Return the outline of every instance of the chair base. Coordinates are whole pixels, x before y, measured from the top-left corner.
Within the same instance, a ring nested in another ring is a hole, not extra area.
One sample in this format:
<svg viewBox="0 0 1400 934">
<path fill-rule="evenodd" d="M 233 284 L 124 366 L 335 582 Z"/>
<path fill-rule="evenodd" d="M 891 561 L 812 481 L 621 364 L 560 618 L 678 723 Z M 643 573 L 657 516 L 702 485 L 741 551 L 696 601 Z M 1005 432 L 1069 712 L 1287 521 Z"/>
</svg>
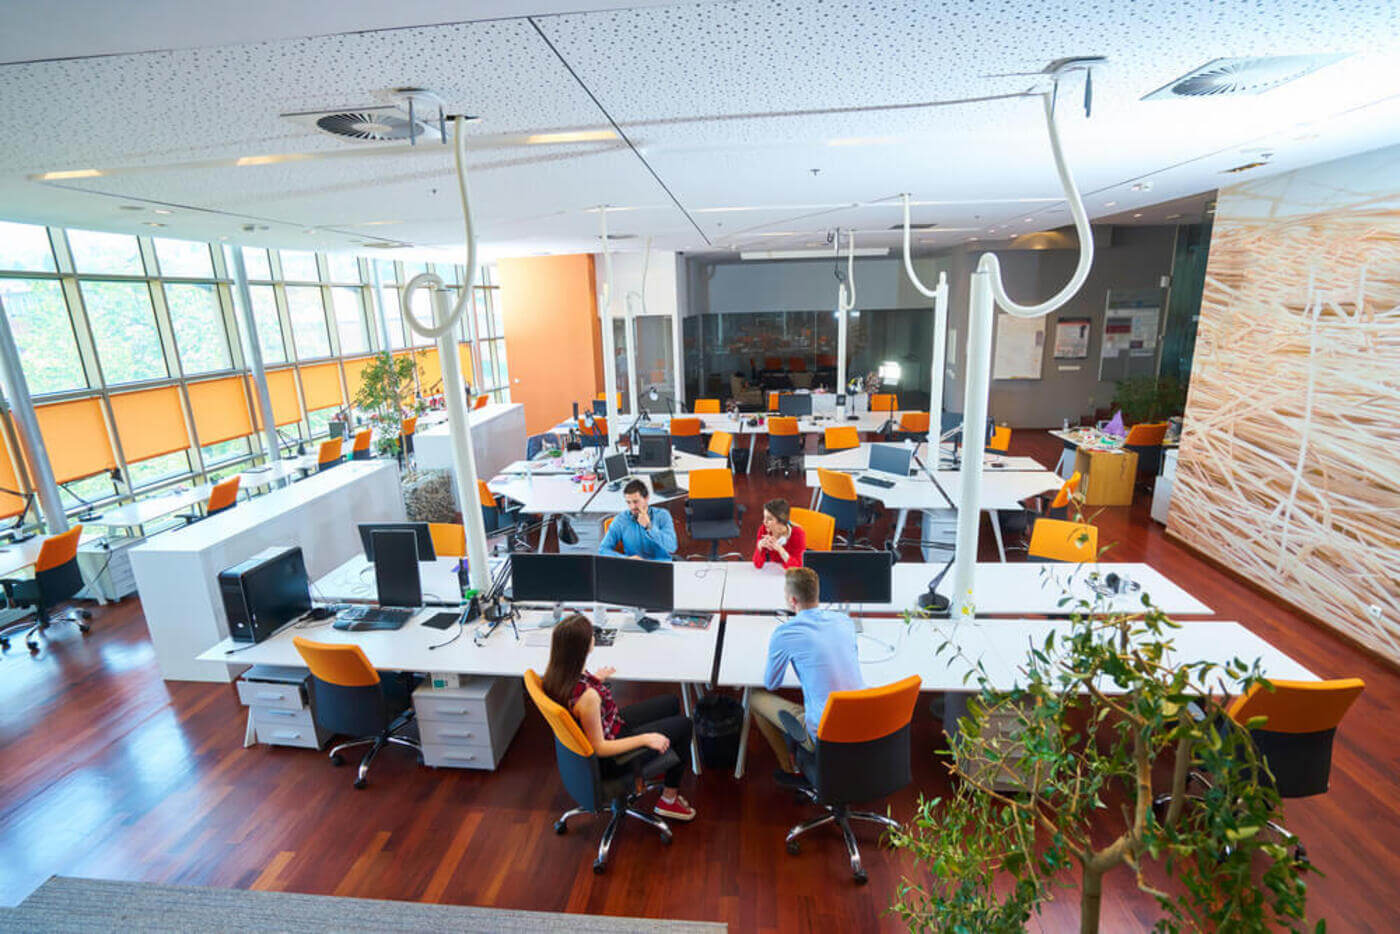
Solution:
<svg viewBox="0 0 1400 934">
<path fill-rule="evenodd" d="M 661 788 L 660 783 L 652 783 L 623 797 L 611 801 L 609 822 L 604 830 L 593 866 L 594 874 L 600 874 L 605 871 L 612 843 L 624 817 L 631 817 L 647 824 L 658 830 L 663 844 L 668 845 L 672 842 L 673 834 L 668 824 L 663 819 L 632 807 L 640 797 Z M 567 821 L 572 817 L 594 813 L 589 808 L 577 807 L 566 812 L 557 819 L 553 826 L 556 834 L 564 835 L 567 831 Z"/>
<path fill-rule="evenodd" d="M 1265 826 L 1282 840 L 1294 839 L 1295 843 L 1293 854 L 1295 862 L 1302 864 L 1311 864 L 1306 849 L 1299 839 L 1282 825 L 1269 819 Z M 1204 773 L 1193 770 L 1188 773 L 1187 788 L 1193 780 L 1208 788 L 1214 787 Z M 1164 793 L 1154 797 L 1152 804 L 1154 809 L 1160 810 L 1170 804 L 1173 798 L 1172 793 Z M 1183 795 L 1187 801 L 1203 801 L 1202 795 L 1187 793 Z M 1225 846 L 1226 854 L 1230 853 L 1233 847 Z"/>
<path fill-rule="evenodd" d="M 73 622 L 84 636 L 90 631 L 91 627 L 87 621 L 93 616 L 90 611 L 78 608 L 70 608 L 62 613 L 47 619 L 16 624 L 0 632 L 0 650 L 8 650 L 10 646 L 10 634 L 25 629 L 25 642 L 30 654 L 36 654 L 39 650 L 39 639 L 50 626 L 59 622 Z"/>
<path fill-rule="evenodd" d="M 840 830 L 845 843 L 853 876 L 857 884 L 867 883 L 868 877 L 862 863 L 859 849 L 850 822 L 856 820 L 878 824 L 890 829 L 898 830 L 901 826 L 898 822 L 887 816 L 868 811 L 854 810 L 843 804 L 819 804 L 815 791 L 809 787 L 799 789 L 799 793 L 823 808 L 823 813 L 793 827 L 786 836 L 786 847 L 789 854 L 797 855 L 800 851 L 799 837 L 811 830 L 834 822 Z"/>
<path fill-rule="evenodd" d="M 360 761 L 353 786 L 356 790 L 366 788 L 368 771 L 372 762 L 380 751 L 387 745 L 393 744 L 412 749 L 416 752 L 419 763 L 423 762 L 421 742 L 394 734 L 415 721 L 411 710 L 397 718 L 384 733 L 375 736 L 359 738 L 336 745 L 329 752 L 328 757 L 332 764 L 337 767 L 343 765 L 345 760 L 341 754 L 344 750 L 367 745 L 370 747 Z"/>
</svg>

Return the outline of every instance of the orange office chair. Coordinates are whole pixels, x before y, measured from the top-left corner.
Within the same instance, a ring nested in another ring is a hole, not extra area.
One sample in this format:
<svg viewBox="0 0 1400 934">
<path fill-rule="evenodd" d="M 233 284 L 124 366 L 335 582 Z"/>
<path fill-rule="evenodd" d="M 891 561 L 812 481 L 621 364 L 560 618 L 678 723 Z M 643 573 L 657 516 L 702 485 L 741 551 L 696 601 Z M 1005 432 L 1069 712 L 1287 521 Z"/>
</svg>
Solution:
<svg viewBox="0 0 1400 934">
<path fill-rule="evenodd" d="M 835 524 L 832 517 L 823 513 L 799 507 L 791 507 L 790 512 L 791 522 L 801 527 L 806 535 L 806 549 L 816 551 L 832 551 L 835 532 Z"/>
<path fill-rule="evenodd" d="M 710 542 L 709 560 L 717 560 L 719 542 L 733 540 L 739 536 L 745 505 L 736 503 L 732 473 L 726 468 L 692 470 L 689 474 L 689 495 L 685 505 L 687 530 L 691 538 Z"/>
<path fill-rule="evenodd" d="M 836 359 L 834 354 L 818 354 L 817 359 L 817 366 L 820 368 L 834 368 L 836 364 Z"/>
<path fill-rule="evenodd" d="M 895 440 L 906 441 L 904 440 L 924 441 L 927 437 L 930 427 L 930 413 L 909 411 L 902 414 L 894 434 Z"/>
<path fill-rule="evenodd" d="M 823 437 L 822 448 L 823 453 L 829 453 L 856 448 L 860 445 L 859 434 L 855 425 L 826 426 Z"/>
<path fill-rule="evenodd" d="M 608 425 L 606 417 L 594 417 L 591 427 L 585 418 L 580 417 L 577 422 L 579 432 L 584 447 L 606 447 L 608 434 Z"/>
<path fill-rule="evenodd" d="M 719 430 L 712 434 L 706 453 L 707 458 L 717 459 L 721 458 L 725 459 L 727 465 L 733 446 L 733 435 L 726 431 Z"/>
<path fill-rule="evenodd" d="M 701 433 L 702 429 L 702 422 L 699 418 L 678 417 L 671 419 L 670 428 L 672 439 L 672 445 L 674 449 L 698 455 L 704 455 L 705 448 Z"/>
<path fill-rule="evenodd" d="M 365 460 L 371 458 L 371 446 L 373 433 L 372 429 L 366 428 L 356 433 L 353 440 L 351 455 L 351 460 Z"/>
<path fill-rule="evenodd" d="M 1033 524 L 1027 554 L 1029 561 L 1083 563 L 1097 561 L 1097 528 L 1092 525 L 1048 518 L 1037 518 Z"/>
<path fill-rule="evenodd" d="M 881 413 L 891 417 L 898 409 L 897 394 L 891 393 L 877 393 L 869 396 L 869 410 L 873 413 Z"/>
<path fill-rule="evenodd" d="M 478 410 L 484 408 L 490 401 L 490 395 L 483 394 L 478 396 L 473 403 L 473 410 Z"/>
<path fill-rule="evenodd" d="M 788 360 L 788 368 L 790 372 L 806 372 L 807 368 L 806 361 L 804 357 L 790 357 Z"/>
<path fill-rule="evenodd" d="M 176 517 L 184 519 L 188 523 L 231 509 L 236 505 L 241 478 L 238 474 L 228 479 L 214 485 L 211 489 L 204 507 L 204 512 L 202 516 L 198 513 L 180 514 Z"/>
<path fill-rule="evenodd" d="M 1069 507 L 1072 495 L 1078 488 L 1082 475 L 1077 470 L 1062 486 L 1048 506 L 1046 513 L 1047 518 L 1062 520 L 1068 519 Z"/>
<path fill-rule="evenodd" d="M 1364 682 L 1357 678 L 1317 681 L 1272 680 L 1269 686 L 1254 684 L 1247 693 L 1234 699 L 1226 711 L 1236 724 L 1245 726 L 1254 718 L 1264 718 L 1264 722 L 1248 731 L 1256 750 L 1268 769 L 1265 781 L 1271 781 L 1281 798 L 1301 798 L 1325 793 L 1329 787 L 1334 736 L 1341 720 L 1364 689 Z M 1209 777 L 1193 769 L 1189 778 L 1210 788 Z M 1292 836 L 1284 827 L 1270 820 L 1269 827 L 1285 839 Z M 1295 859 L 1307 861 L 1306 851 L 1301 842 L 1296 845 Z M 1170 793 L 1156 797 L 1154 804 L 1161 805 L 1171 801 Z"/>
<path fill-rule="evenodd" d="M 50 613 L 64 601 L 72 599 L 85 587 L 77 559 L 77 552 L 83 526 L 75 525 L 66 532 L 45 538 L 34 564 L 34 577 L 27 579 L 0 579 L 8 607 L 13 608 L 33 608 L 34 621 L 19 621 L 0 628 L 0 649 L 8 650 L 10 633 L 25 629 L 25 643 L 31 653 L 38 653 L 38 637 L 45 632 L 53 622 L 66 621 L 74 623 L 83 635 L 89 631 L 90 612 L 80 608 L 72 608 L 55 617 Z"/>
<path fill-rule="evenodd" d="M 788 476 L 793 468 L 801 469 L 800 464 L 803 447 L 802 439 L 796 417 L 773 416 L 767 419 L 768 437 L 768 447 L 766 472 L 771 474 L 780 469 Z"/>
<path fill-rule="evenodd" d="M 781 371 L 783 366 L 782 358 L 777 356 L 764 356 L 764 370 Z"/>
<path fill-rule="evenodd" d="M 394 744 L 413 749 L 422 764 L 421 743 L 400 733 L 416 719 L 412 701 L 412 679 L 405 676 L 385 678 L 371 665 L 360 646 L 354 644 L 324 643 L 294 636 L 293 644 L 310 670 L 316 723 L 334 733 L 357 737 L 332 748 L 328 757 L 335 767 L 345 763 L 341 754 L 345 749 L 366 745 L 370 746 L 360 763 L 352 786 L 363 790 L 371 762 L 385 745 Z"/>
<path fill-rule="evenodd" d="M 402 442 L 402 450 L 405 455 L 412 455 L 414 452 L 414 435 L 416 431 L 416 426 L 418 419 L 416 415 L 403 419 L 401 432 Z"/>
<path fill-rule="evenodd" d="M 794 856 L 800 852 L 798 838 L 812 829 L 835 822 L 845 841 L 853 877 L 859 885 L 868 881 L 850 821 L 869 821 L 897 831 L 901 825 L 887 815 L 852 809 L 850 805 L 888 796 L 908 785 L 912 779 L 910 727 L 922 680 L 915 675 L 891 684 L 859 690 L 831 692 L 822 714 L 812 750 L 805 723 L 787 711 L 780 713 L 783 727 L 795 745 L 795 759 L 808 785 L 800 790 L 823 813 L 792 828 L 786 836 L 787 851 Z"/>
<path fill-rule="evenodd" d="M 869 545 L 865 540 L 856 538 L 856 531 L 859 526 L 869 524 L 874 518 L 873 504 L 863 500 L 857 493 L 853 477 L 849 474 L 818 467 L 819 490 L 817 511 L 831 517 L 836 530 L 847 533 L 845 537 L 837 537 L 836 541 L 855 547 L 860 544 Z"/>
<path fill-rule="evenodd" d="M 721 411 L 719 398 L 702 398 L 694 400 L 693 409 L 693 414 L 719 414 Z"/>
<path fill-rule="evenodd" d="M 512 508 L 506 505 L 502 499 L 498 499 L 490 490 L 486 481 L 478 479 L 478 499 L 482 514 L 485 531 L 488 536 L 520 533 L 520 522 L 519 507 Z"/>
<path fill-rule="evenodd" d="M 779 401 L 781 393 L 771 391 L 767 393 L 767 412 L 776 412 L 780 411 L 779 406 Z"/>
<path fill-rule="evenodd" d="M 1004 425 L 999 425 L 994 427 L 991 434 L 986 443 L 985 448 L 987 452 L 1004 456 L 1008 454 L 1011 440 L 1011 428 Z"/>
<path fill-rule="evenodd" d="M 1166 422 L 1134 425 L 1128 432 L 1123 444 L 1124 449 L 1136 452 L 1138 457 L 1136 478 L 1140 482 L 1144 481 L 1151 482 L 1160 470 L 1162 452 L 1162 443 L 1168 426 Z"/>
<path fill-rule="evenodd" d="M 458 523 L 443 523 L 431 522 L 428 527 L 435 555 L 439 558 L 450 557 L 462 557 L 466 555 L 465 540 L 465 529 L 463 525 Z"/>
<path fill-rule="evenodd" d="M 341 455 L 343 439 L 331 439 L 321 443 L 318 454 L 317 465 L 318 472 L 330 469 L 341 464 L 343 459 Z"/>
<path fill-rule="evenodd" d="M 531 668 L 524 675 L 525 689 L 554 734 L 558 772 L 566 789 L 577 805 L 560 816 L 554 823 L 555 833 L 566 834 L 568 819 L 583 814 L 609 812 L 610 819 L 603 833 L 592 870 L 599 875 L 605 871 L 612 842 L 625 816 L 644 822 L 660 832 L 663 843 L 671 842 L 672 832 L 665 821 L 634 806 L 640 797 L 660 787 L 659 777 L 681 760 L 674 749 L 658 756 L 648 756 L 643 748 L 606 759 L 599 756 L 572 714 L 545 693 L 540 676 Z"/>
</svg>

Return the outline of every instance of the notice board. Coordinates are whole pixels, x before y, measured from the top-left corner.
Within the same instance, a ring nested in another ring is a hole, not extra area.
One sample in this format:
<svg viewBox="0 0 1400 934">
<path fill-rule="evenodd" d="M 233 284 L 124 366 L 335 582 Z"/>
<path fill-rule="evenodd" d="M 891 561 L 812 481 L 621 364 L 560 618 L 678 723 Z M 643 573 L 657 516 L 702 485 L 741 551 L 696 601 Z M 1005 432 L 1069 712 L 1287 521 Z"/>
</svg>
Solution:
<svg viewBox="0 0 1400 934">
<path fill-rule="evenodd" d="M 1141 290 L 1108 291 L 1101 344 L 1099 380 L 1114 381 L 1142 375 L 1152 375 L 1157 371 L 1158 331 L 1164 293 L 1158 288 Z"/>
<path fill-rule="evenodd" d="M 1040 379 L 1045 341 L 1045 317 L 1021 318 L 1001 312 L 997 314 L 992 379 Z"/>
</svg>

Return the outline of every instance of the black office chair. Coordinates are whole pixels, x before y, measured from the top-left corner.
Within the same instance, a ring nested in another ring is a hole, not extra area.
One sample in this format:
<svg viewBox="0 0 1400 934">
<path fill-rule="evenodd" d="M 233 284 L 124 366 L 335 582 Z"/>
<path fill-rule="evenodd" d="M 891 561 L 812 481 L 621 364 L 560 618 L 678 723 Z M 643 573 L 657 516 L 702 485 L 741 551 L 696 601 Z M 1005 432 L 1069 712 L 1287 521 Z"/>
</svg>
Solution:
<svg viewBox="0 0 1400 934">
<path fill-rule="evenodd" d="M 689 494 L 685 507 L 687 530 L 691 538 L 710 542 L 709 560 L 717 560 L 719 542 L 736 539 L 740 533 L 740 524 L 746 509 L 735 501 L 733 476 L 727 468 L 692 470 L 689 475 Z M 727 557 L 738 553 L 727 553 Z"/>
<path fill-rule="evenodd" d="M 77 561 L 77 550 L 83 526 L 75 525 L 66 532 L 45 539 L 35 562 L 35 576 L 31 579 L 0 579 L 8 606 L 12 608 L 33 608 L 34 620 L 14 623 L 0 630 L 0 649 L 8 650 L 10 633 L 24 629 L 26 645 L 32 654 L 39 650 L 38 638 L 53 623 L 59 621 L 73 622 L 84 635 L 91 629 L 87 621 L 92 615 L 86 609 L 72 608 L 55 617 L 51 612 L 62 602 L 73 598 L 85 587 Z"/>
<path fill-rule="evenodd" d="M 399 677 L 382 679 L 358 645 L 321 643 L 296 636 L 292 641 L 311 672 L 316 722 L 335 733 L 357 737 L 333 747 L 329 754 L 332 765 L 344 764 L 342 750 L 363 745 L 371 746 L 360 762 L 353 787 L 363 789 L 370 764 L 381 749 L 390 743 L 415 750 L 420 765 L 423 761 L 420 742 L 400 733 L 415 725 L 410 682 Z"/>
<path fill-rule="evenodd" d="M 819 816 L 795 826 L 786 836 L 787 851 L 795 855 L 800 852 L 799 836 L 817 827 L 835 822 L 843 835 L 855 881 L 862 884 L 868 880 L 849 821 L 862 820 L 897 830 L 901 825 L 886 815 L 851 809 L 850 804 L 886 797 L 912 781 L 910 725 L 922 680 L 916 675 L 891 684 L 862 690 L 832 692 L 829 696 L 819 724 L 814 749 L 808 749 L 806 724 L 785 710 L 779 715 L 784 729 L 793 742 L 796 762 L 808 785 L 798 790 L 824 810 Z"/>
<path fill-rule="evenodd" d="M 599 756 L 571 714 L 545 694 L 539 674 L 527 668 L 524 679 L 527 691 L 554 734 L 558 770 L 566 788 L 578 806 L 569 810 L 556 820 L 553 830 L 561 835 L 567 832 L 567 821 L 572 817 L 588 813 L 610 812 L 610 820 L 602 836 L 593 869 L 596 874 L 605 870 L 612 842 L 624 815 L 639 820 L 660 831 L 662 843 L 669 844 L 673 834 L 665 820 L 632 807 L 640 797 L 660 787 L 656 779 L 680 761 L 675 749 L 655 757 L 647 755 L 650 750 L 640 749 L 609 758 Z"/>
</svg>

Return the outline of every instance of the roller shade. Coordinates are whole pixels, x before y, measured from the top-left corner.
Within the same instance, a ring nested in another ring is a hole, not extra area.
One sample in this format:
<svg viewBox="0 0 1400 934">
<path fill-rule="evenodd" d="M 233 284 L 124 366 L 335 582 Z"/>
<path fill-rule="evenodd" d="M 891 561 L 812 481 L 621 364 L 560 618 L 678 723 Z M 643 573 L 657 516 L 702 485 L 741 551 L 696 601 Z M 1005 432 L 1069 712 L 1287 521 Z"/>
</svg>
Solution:
<svg viewBox="0 0 1400 934">
<path fill-rule="evenodd" d="M 463 380 L 467 383 L 475 384 L 474 374 L 472 366 L 471 345 L 465 342 L 458 345 L 459 352 L 460 366 Z"/>
<path fill-rule="evenodd" d="M 36 406 L 35 411 L 56 482 L 62 483 L 90 476 L 114 468 L 116 464 L 101 407 L 100 399 L 91 398 Z"/>
<path fill-rule="evenodd" d="M 420 391 L 426 395 L 436 394 L 442 392 L 442 374 L 438 351 L 434 348 L 416 355 Z"/>
<path fill-rule="evenodd" d="M 4 426 L 0 424 L 0 487 L 18 491 L 23 490 L 19 482 L 15 463 L 10 446 L 8 431 L 4 430 Z M 18 515 L 24 508 L 24 499 L 7 493 L 0 493 L 0 518 L 7 518 Z"/>
<path fill-rule="evenodd" d="M 339 406 L 344 400 L 341 388 L 339 365 L 335 363 L 301 367 L 300 374 L 305 402 L 308 412 L 334 406 Z"/>
<path fill-rule="evenodd" d="M 266 371 L 268 391 L 272 406 L 275 426 L 280 426 L 297 422 L 301 416 L 293 370 L 289 368 L 285 369 Z M 261 412 L 257 394 L 249 376 L 249 395 L 254 400 L 255 414 L 255 423 L 258 428 L 262 427 Z"/>
<path fill-rule="evenodd" d="M 374 360 L 373 355 L 357 358 L 343 360 L 347 390 L 349 394 L 349 400 L 352 404 L 363 383 L 363 372 Z"/>
<path fill-rule="evenodd" d="M 121 442 L 123 453 L 128 463 L 134 463 L 158 456 L 188 449 L 190 444 L 178 387 L 170 386 L 153 389 L 111 395 L 111 404 L 118 437 Z"/>
<path fill-rule="evenodd" d="M 254 429 L 242 377 L 230 377 L 188 384 L 188 392 L 196 429 L 201 445 L 209 445 L 249 435 Z"/>
</svg>

